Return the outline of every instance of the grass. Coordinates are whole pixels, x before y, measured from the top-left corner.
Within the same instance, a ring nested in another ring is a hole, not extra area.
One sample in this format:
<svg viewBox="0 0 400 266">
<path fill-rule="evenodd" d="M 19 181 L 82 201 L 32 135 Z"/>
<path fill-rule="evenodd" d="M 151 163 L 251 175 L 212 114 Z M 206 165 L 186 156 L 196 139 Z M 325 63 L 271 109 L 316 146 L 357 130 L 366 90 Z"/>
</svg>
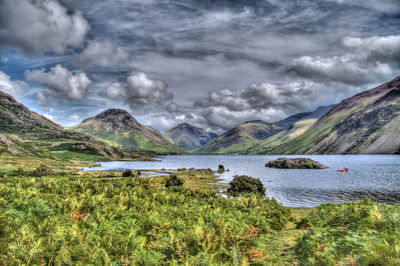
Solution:
<svg viewBox="0 0 400 266">
<path fill-rule="evenodd" d="M 219 178 L 209 169 L 196 169 L 159 170 L 154 172 L 175 174 L 184 181 L 183 187 L 165 188 L 166 176 L 148 178 L 123 177 L 122 172 L 112 171 L 92 172 L 55 170 L 52 176 L 32 177 L 34 171 L 21 171 L 18 176 L 11 176 L 11 172 L 4 170 L 0 178 L 0 265 L 31 264 L 51 264 L 178 265 L 369 265 L 400 265 L 400 205 L 389 206 L 366 200 L 340 204 L 325 204 L 315 208 L 286 208 L 276 202 L 254 194 L 243 197 L 229 198 L 222 197 L 218 194 L 222 188 L 217 182 Z"/>
<path fill-rule="evenodd" d="M 296 247 L 296 251 L 302 264 L 307 265 L 400 265 L 400 206 L 397 205 L 393 206 L 378 204 L 367 199 L 350 203 L 338 204 L 324 204 L 315 209 L 311 215 L 304 218 L 298 223 L 298 228 L 308 229 L 307 231 L 298 241 Z"/>
<path fill-rule="evenodd" d="M 161 186 L 163 178 L 119 178 L 115 179 L 97 178 L 83 175 L 74 176 L 57 176 L 37 178 L 27 177 L 4 177 L 0 179 L 0 264 L 136 264 L 145 265 L 166 264 L 213 265 L 250 263 L 261 264 L 268 259 L 260 250 L 260 239 L 284 228 L 289 221 L 290 211 L 273 201 L 257 196 L 227 199 L 219 196 L 209 190 L 188 188 L 168 189 Z"/>
</svg>

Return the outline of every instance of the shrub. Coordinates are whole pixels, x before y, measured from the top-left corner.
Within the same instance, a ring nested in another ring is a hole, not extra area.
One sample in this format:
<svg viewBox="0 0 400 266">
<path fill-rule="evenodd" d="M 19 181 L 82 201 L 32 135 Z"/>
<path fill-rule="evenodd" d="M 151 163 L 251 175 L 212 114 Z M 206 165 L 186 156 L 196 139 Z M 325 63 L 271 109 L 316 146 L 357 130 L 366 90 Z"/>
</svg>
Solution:
<svg viewBox="0 0 400 266">
<path fill-rule="evenodd" d="M 122 175 L 124 177 L 130 177 L 134 176 L 134 172 L 133 174 L 132 170 L 128 169 L 125 169 Z"/>
<path fill-rule="evenodd" d="M 26 175 L 26 172 L 22 169 L 24 168 L 19 167 L 18 169 L 11 172 L 10 176 L 22 176 Z"/>
<path fill-rule="evenodd" d="M 48 166 L 44 164 L 42 164 L 33 172 L 33 176 L 35 176 L 39 177 L 53 175 L 54 173 L 52 169 Z"/>
<path fill-rule="evenodd" d="M 233 196 L 237 196 L 250 193 L 254 193 L 265 194 L 265 189 L 261 181 L 258 179 L 244 175 L 239 176 L 237 174 L 229 184 L 229 187 L 227 191 L 228 194 Z"/>
<path fill-rule="evenodd" d="M 170 175 L 168 179 L 166 181 L 165 187 L 169 188 L 170 187 L 182 187 L 184 182 L 182 178 L 177 177 L 177 175 Z"/>
<path fill-rule="evenodd" d="M 217 172 L 220 173 L 224 173 L 225 171 L 225 170 L 224 166 L 220 164 L 218 167 L 218 168 Z"/>
</svg>

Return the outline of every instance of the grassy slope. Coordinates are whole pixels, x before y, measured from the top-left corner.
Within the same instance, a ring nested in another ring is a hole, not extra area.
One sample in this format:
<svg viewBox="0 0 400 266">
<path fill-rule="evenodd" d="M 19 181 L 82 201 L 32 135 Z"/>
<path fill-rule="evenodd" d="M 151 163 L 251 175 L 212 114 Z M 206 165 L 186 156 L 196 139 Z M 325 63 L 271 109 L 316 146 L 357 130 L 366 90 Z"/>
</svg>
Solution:
<svg viewBox="0 0 400 266">
<path fill-rule="evenodd" d="M 266 150 L 269 150 L 276 147 L 281 145 L 305 133 L 318 119 L 305 119 L 307 120 L 302 120 L 295 123 L 288 129 L 284 131 L 278 133 L 258 143 L 250 148 L 247 153 L 253 154 L 257 154 L 262 152 Z"/>
<path fill-rule="evenodd" d="M 209 142 L 201 147 L 195 151 L 195 153 L 202 154 L 238 154 L 243 152 L 247 150 L 259 142 L 259 140 L 255 137 L 253 135 L 254 128 L 261 125 L 251 123 L 245 123 L 247 124 L 242 124 L 231 130 L 223 134 L 217 138 Z M 276 130 L 279 128 L 275 128 Z"/>
<path fill-rule="evenodd" d="M 121 150 L 101 144 L 81 141 L 65 140 L 37 140 L 25 141 L 13 135 L 4 134 L 0 136 L 5 142 L 0 141 L 0 170 L 14 170 L 20 167 L 31 170 L 37 167 L 37 164 L 44 163 L 58 169 L 69 169 L 81 166 L 93 165 L 93 162 L 100 161 L 107 161 L 115 159 L 121 160 L 123 158 L 128 158 L 132 160 L 157 156 L 155 153 Z M 15 154 L 10 153 L 10 148 L 15 153 Z"/>
<path fill-rule="evenodd" d="M 312 215 L 306 217 L 298 223 L 298 227 L 304 228 L 308 231 L 298 240 L 296 247 L 296 252 L 302 265 L 400 265 L 400 205 L 391 206 L 379 204 L 373 202 L 369 200 L 362 200 L 353 203 L 335 204 L 326 204 L 322 205 L 313 211 Z"/>
<path fill-rule="evenodd" d="M 305 154 L 314 144 L 319 142 L 325 139 L 330 137 L 334 137 L 335 132 L 331 129 L 339 122 L 353 114 L 354 112 L 366 109 L 376 98 L 371 98 L 362 101 L 356 106 L 348 110 L 336 113 L 332 115 L 327 119 L 320 123 L 314 126 L 309 129 L 303 134 L 295 138 L 284 143 L 279 147 L 264 151 L 264 153 L 269 154 Z"/>
<path fill-rule="evenodd" d="M 178 153 L 180 154 L 184 152 L 176 146 L 169 142 L 165 140 L 161 143 L 156 142 L 150 139 L 145 137 L 138 132 L 134 130 L 119 130 L 115 131 L 110 128 L 105 128 L 100 126 L 100 124 L 95 121 L 89 121 L 91 122 L 86 122 L 84 126 L 72 128 L 72 130 L 90 135 L 99 140 L 105 142 L 110 145 L 118 147 L 122 146 L 124 147 L 133 148 L 141 150 L 150 150 L 155 152 L 164 153 Z"/>
</svg>

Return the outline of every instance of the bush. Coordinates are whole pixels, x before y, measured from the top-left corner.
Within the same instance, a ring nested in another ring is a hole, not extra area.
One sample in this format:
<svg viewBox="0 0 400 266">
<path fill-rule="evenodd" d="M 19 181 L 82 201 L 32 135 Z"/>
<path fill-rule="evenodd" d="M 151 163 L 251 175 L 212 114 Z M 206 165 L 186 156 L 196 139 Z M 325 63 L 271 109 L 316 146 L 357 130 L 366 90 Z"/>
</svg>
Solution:
<svg viewBox="0 0 400 266">
<path fill-rule="evenodd" d="M 229 183 L 229 187 L 227 191 L 228 194 L 233 196 L 237 196 L 245 194 L 252 193 L 265 194 L 265 189 L 261 181 L 258 179 L 251 177 L 243 175 L 239 176 L 235 175 L 233 180 Z"/>
<path fill-rule="evenodd" d="M 10 175 L 10 176 L 14 176 L 14 177 L 18 176 L 22 176 L 26 175 L 26 173 L 20 166 L 18 169 L 11 172 Z"/>
<path fill-rule="evenodd" d="M 225 171 L 225 169 L 223 165 L 219 165 L 218 168 L 217 172 L 220 173 L 224 173 Z"/>
<path fill-rule="evenodd" d="M 134 172 L 133 174 L 132 170 L 129 169 L 125 169 L 122 175 L 124 177 L 133 177 L 134 176 Z"/>
<path fill-rule="evenodd" d="M 170 175 L 168 179 L 166 181 L 165 187 L 169 188 L 170 187 L 182 187 L 184 182 L 183 179 L 177 177 L 177 175 Z"/>
<path fill-rule="evenodd" d="M 53 175 L 54 173 L 52 169 L 48 166 L 44 164 L 42 164 L 33 172 L 33 176 L 35 176 L 39 177 Z"/>
</svg>

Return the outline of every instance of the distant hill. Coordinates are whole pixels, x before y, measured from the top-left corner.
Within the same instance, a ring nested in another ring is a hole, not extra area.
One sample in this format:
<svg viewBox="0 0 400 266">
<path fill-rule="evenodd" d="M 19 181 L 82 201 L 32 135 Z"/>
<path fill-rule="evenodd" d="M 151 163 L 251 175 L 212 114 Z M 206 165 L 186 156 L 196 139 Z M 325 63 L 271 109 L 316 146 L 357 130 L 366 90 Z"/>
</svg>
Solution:
<svg viewBox="0 0 400 266">
<path fill-rule="evenodd" d="M 162 133 L 163 136 L 179 147 L 187 151 L 191 151 L 203 145 L 213 139 L 219 136 L 215 133 L 204 131 L 206 130 L 194 126 L 187 123 L 182 123 L 170 130 Z"/>
<path fill-rule="evenodd" d="M 92 137 L 88 135 L 67 130 L 46 118 L 30 110 L 24 105 L 19 103 L 10 95 L 0 91 L 0 155 L 4 153 L 10 154 L 14 156 L 33 156 L 37 158 L 44 158 L 67 161 L 71 159 L 78 160 L 94 159 L 109 158 L 136 158 L 135 152 L 127 151 L 123 151 L 117 148 L 111 147 L 105 143 L 96 140 Z"/>
<path fill-rule="evenodd" d="M 126 111 L 119 109 L 108 109 L 93 117 L 87 119 L 77 126 L 71 128 L 72 131 L 76 132 L 85 133 L 92 136 L 113 146 L 139 149 L 140 150 L 146 150 L 164 153 L 182 153 L 182 150 L 164 138 L 160 133 L 153 129 L 145 126 L 137 122 L 135 118 Z"/>
<path fill-rule="evenodd" d="M 400 76 L 393 80 L 375 88 L 358 94 L 343 101 L 335 106 L 315 123 L 305 132 L 289 141 L 274 149 L 266 151 L 266 153 L 275 154 L 356 154 L 360 153 L 371 154 L 387 154 L 400 153 Z"/>
<path fill-rule="evenodd" d="M 274 123 L 286 129 L 266 139 L 261 141 L 249 149 L 246 153 L 252 153 L 250 154 L 258 153 L 262 153 L 266 151 L 276 147 L 306 132 L 315 122 L 332 108 L 336 105 L 331 105 L 327 106 L 322 106 L 312 112 L 307 112 L 296 114 L 285 119 Z"/>
<path fill-rule="evenodd" d="M 193 152 L 200 154 L 231 154 L 240 153 L 248 149 L 260 141 L 265 139 L 284 129 L 274 124 L 265 122 L 260 120 L 255 121 L 249 121 L 239 125 L 227 131 L 218 137 L 214 139 L 202 146 Z"/>
</svg>

